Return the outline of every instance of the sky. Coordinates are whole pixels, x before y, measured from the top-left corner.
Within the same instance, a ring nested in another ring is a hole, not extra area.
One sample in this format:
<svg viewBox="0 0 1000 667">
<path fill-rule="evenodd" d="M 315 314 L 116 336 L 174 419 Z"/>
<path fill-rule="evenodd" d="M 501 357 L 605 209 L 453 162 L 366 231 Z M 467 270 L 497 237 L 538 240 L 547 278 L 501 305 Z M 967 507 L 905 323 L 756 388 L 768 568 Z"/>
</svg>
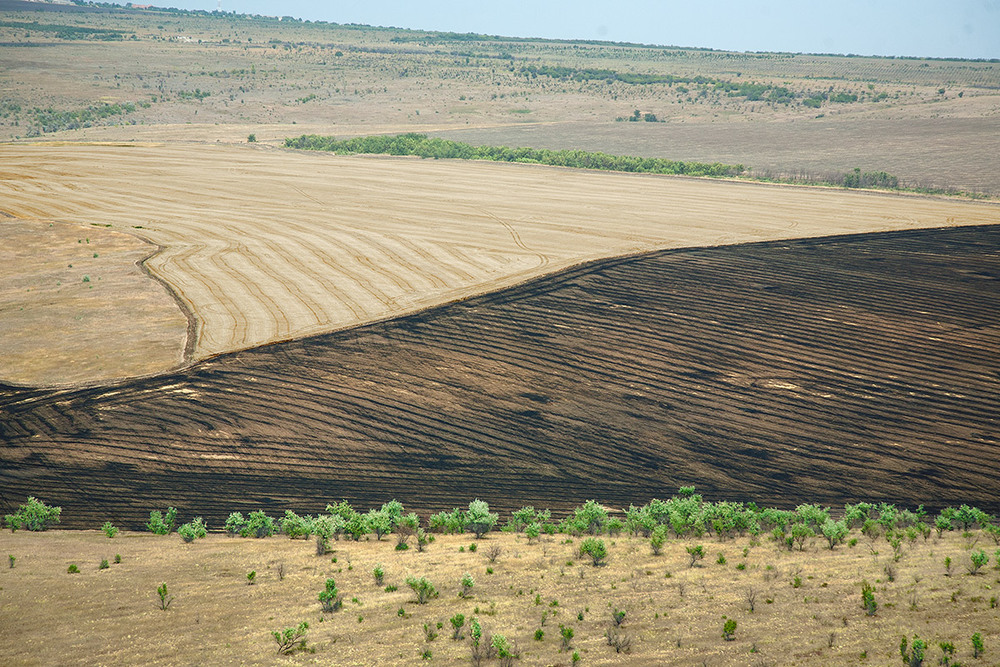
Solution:
<svg viewBox="0 0 1000 667">
<path fill-rule="evenodd" d="M 222 0 L 224 12 L 291 16 L 303 19 L 429 30 L 483 33 L 493 35 L 571 39 L 592 39 L 742 51 L 766 51 L 967 58 L 1000 58 L 1000 0 L 702 0 L 527 0 L 284 0 Z M 154 4 L 189 9 L 216 10 L 218 0 L 152 0 Z"/>
</svg>

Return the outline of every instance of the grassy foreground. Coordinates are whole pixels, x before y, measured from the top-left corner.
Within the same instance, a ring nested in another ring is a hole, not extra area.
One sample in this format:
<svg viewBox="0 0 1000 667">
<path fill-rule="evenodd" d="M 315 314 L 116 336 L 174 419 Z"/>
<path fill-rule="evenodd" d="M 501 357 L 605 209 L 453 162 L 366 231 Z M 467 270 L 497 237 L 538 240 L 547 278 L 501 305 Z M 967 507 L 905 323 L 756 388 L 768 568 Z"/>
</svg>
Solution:
<svg viewBox="0 0 1000 667">
<path fill-rule="evenodd" d="M 833 550 L 823 538 L 807 537 L 789 546 L 775 535 L 669 537 L 656 555 L 649 538 L 638 535 L 578 535 L 489 531 L 478 541 L 472 534 L 438 534 L 420 551 L 412 538 L 406 550 L 396 549 L 397 535 L 331 540 L 329 553 L 319 556 L 313 542 L 282 537 L 250 539 L 214 534 L 186 543 L 176 535 L 123 532 L 109 539 L 100 531 L 17 532 L 0 534 L 0 551 L 15 558 L 0 571 L 0 651 L 8 664 L 422 664 L 477 664 L 470 626 L 474 617 L 482 628 L 481 646 L 502 634 L 512 656 L 481 654 L 480 664 L 898 665 L 901 639 L 907 638 L 908 664 L 995 664 L 1000 650 L 999 574 L 992 536 L 983 529 L 927 530 L 888 536 L 870 524 L 864 532 L 853 530 Z M 281 656 L 272 633 L 306 622 L 305 648 Z M 608 553 L 600 566 L 580 550 L 589 540 L 601 539 Z M 423 605 L 406 581 L 416 584 L 424 576 L 434 589 Z M 332 578 L 337 592 L 325 612 L 319 597 Z M 982 549 L 990 556 L 987 564 L 976 569 L 972 559 Z M 913 662 L 914 644 L 923 645 L 924 663 Z M 866 582 L 873 588 L 867 608 L 861 591 Z M 450 619 L 464 616 L 457 640 Z"/>
</svg>

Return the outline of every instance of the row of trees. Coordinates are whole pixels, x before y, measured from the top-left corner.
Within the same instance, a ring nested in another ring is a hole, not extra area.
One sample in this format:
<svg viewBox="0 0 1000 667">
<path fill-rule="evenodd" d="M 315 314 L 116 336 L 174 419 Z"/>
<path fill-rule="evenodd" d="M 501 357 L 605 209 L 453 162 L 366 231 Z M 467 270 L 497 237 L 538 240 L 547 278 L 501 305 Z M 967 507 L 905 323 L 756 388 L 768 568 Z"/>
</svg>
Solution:
<svg viewBox="0 0 1000 667">
<path fill-rule="evenodd" d="M 306 135 L 284 140 L 287 148 L 328 151 L 343 154 L 383 154 L 440 159 L 444 158 L 529 163 L 587 169 L 640 173 L 721 177 L 738 175 L 746 171 L 743 165 L 673 161 L 659 158 L 647 158 L 632 156 L 619 156 L 579 150 L 553 150 L 522 147 L 514 148 L 503 146 L 477 146 L 415 133 L 391 136 L 370 136 L 339 140 L 332 136 Z"/>
<path fill-rule="evenodd" d="M 682 487 L 669 500 L 654 499 L 642 506 L 632 505 L 622 513 L 613 515 L 601 504 L 591 499 L 557 521 L 550 511 L 527 506 L 512 512 L 501 531 L 525 533 L 531 542 L 542 534 L 565 533 L 573 536 L 629 533 L 661 541 L 671 534 L 677 537 L 714 536 L 721 540 L 768 533 L 791 548 L 811 537 L 824 536 L 832 550 L 858 527 L 865 536 L 916 540 L 936 531 L 939 536 L 946 531 L 980 528 L 1000 544 L 1000 526 L 991 514 L 970 505 L 946 508 L 932 518 L 920 506 L 915 512 L 886 503 L 846 504 L 842 512 L 812 504 L 803 504 L 792 510 L 759 507 L 754 503 L 705 501 L 694 487 Z M 407 512 L 401 502 L 393 500 L 367 512 L 359 512 L 346 501 L 328 505 L 324 514 L 301 516 L 290 510 L 277 520 L 258 509 L 246 516 L 234 511 L 223 526 L 229 536 L 263 538 L 282 532 L 294 540 L 316 537 L 319 553 L 325 553 L 331 540 L 359 540 L 370 535 L 379 540 L 390 534 L 396 535 L 397 549 L 407 549 L 412 538 L 419 550 L 434 538 L 429 533 L 472 533 L 478 539 L 499 527 L 501 517 L 479 498 L 464 507 L 432 514 L 425 523 L 415 512 Z M 16 513 L 4 516 L 9 529 L 45 530 L 59 523 L 61 510 L 31 497 Z M 178 510 L 170 507 L 166 512 L 152 511 L 146 528 L 158 535 L 174 532 Z M 205 535 L 208 527 L 199 517 L 177 529 L 188 542 Z M 107 523 L 102 529 L 112 538 L 114 534 Z"/>
</svg>

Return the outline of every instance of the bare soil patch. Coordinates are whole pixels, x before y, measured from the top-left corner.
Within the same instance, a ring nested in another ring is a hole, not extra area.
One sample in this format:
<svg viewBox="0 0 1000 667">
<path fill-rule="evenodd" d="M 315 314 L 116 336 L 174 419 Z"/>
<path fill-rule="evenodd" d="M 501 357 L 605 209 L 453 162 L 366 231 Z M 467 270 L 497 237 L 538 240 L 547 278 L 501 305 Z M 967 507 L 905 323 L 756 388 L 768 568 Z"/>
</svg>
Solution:
<svg viewBox="0 0 1000 667">
<path fill-rule="evenodd" d="M 166 287 L 142 271 L 139 264 L 156 251 L 156 247 L 129 234 L 99 226 L 74 224 L 43 219 L 0 218 L 0 262 L 6 275 L 0 286 L 0 344 L 3 351 L 2 377 L 7 383 L 53 385 L 106 383 L 180 366 L 183 362 L 188 321 Z"/>
</svg>

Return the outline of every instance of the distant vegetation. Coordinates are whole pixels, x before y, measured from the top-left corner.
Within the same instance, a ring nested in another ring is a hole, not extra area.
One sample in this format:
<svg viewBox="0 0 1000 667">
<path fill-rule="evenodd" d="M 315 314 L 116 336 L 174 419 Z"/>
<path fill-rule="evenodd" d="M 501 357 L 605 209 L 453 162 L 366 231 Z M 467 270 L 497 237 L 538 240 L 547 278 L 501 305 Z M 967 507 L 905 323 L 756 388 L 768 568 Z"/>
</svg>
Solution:
<svg viewBox="0 0 1000 667">
<path fill-rule="evenodd" d="M 381 154 L 418 156 L 424 158 L 449 158 L 542 164 L 546 165 L 622 172 L 722 177 L 740 175 L 744 170 L 743 165 L 673 161 L 664 159 L 609 155 L 604 153 L 573 150 L 554 150 L 519 147 L 513 148 L 502 146 L 478 146 L 437 138 L 430 138 L 423 134 L 410 133 L 394 136 L 371 136 L 340 140 L 330 136 L 308 135 L 286 139 L 285 146 L 290 148 L 327 151 L 343 154 Z"/>
<path fill-rule="evenodd" d="M 119 41 L 125 39 L 128 35 L 122 31 L 102 28 L 93 28 L 56 24 L 48 24 L 29 22 L 0 21 L 0 27 L 22 29 L 29 31 L 49 33 L 59 39 L 76 40 Z"/>
</svg>

